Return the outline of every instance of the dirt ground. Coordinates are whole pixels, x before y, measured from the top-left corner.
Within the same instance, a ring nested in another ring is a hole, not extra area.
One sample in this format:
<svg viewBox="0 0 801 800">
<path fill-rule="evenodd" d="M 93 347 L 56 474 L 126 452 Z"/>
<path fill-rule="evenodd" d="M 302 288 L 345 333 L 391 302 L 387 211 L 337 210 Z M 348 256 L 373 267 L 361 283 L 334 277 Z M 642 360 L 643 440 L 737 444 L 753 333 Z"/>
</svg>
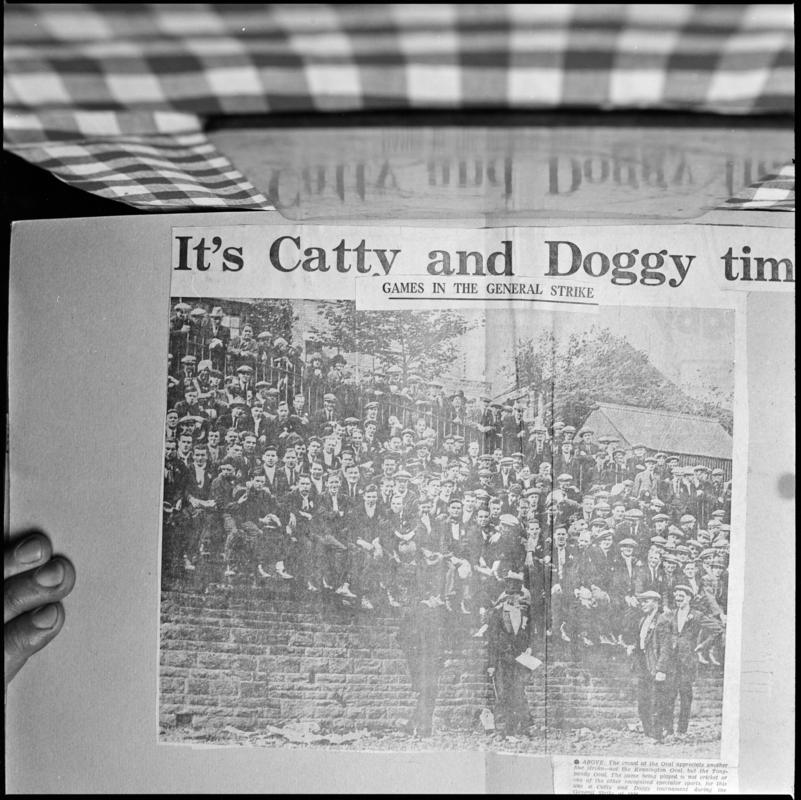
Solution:
<svg viewBox="0 0 801 800">
<path fill-rule="evenodd" d="M 399 730 L 375 731 L 357 731 L 343 735 L 319 733 L 313 725 L 291 724 L 282 727 L 272 726 L 266 731 L 247 732 L 228 727 L 218 731 L 194 730 L 189 728 L 165 729 L 161 731 L 161 741 L 197 745 L 216 745 L 249 746 L 371 751 L 485 751 L 508 752 L 538 755 L 547 754 L 570 754 L 656 758 L 696 758 L 717 759 L 720 752 L 720 725 L 701 720 L 691 722 L 687 736 L 681 740 L 668 740 L 662 744 L 656 744 L 638 731 L 612 729 L 596 730 L 584 729 L 547 732 L 534 728 L 528 736 L 512 740 L 481 732 L 457 731 L 436 732 L 429 738 L 418 738 Z"/>
</svg>

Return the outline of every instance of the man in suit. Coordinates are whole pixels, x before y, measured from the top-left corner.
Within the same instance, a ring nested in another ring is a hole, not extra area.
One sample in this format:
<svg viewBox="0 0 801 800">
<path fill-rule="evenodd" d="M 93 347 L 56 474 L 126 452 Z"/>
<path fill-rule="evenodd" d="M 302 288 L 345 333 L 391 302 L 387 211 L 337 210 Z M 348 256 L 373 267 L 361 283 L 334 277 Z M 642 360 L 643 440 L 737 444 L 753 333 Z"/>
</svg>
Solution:
<svg viewBox="0 0 801 800">
<path fill-rule="evenodd" d="M 363 483 L 361 479 L 361 474 L 359 468 L 354 462 L 341 469 L 344 479 L 344 492 L 354 506 L 361 498 Z"/>
<path fill-rule="evenodd" d="M 696 651 L 699 635 L 704 625 L 709 622 L 704 614 L 691 608 L 692 589 L 684 583 L 677 583 L 673 588 L 675 609 L 666 614 L 667 631 L 672 641 L 671 656 L 667 662 L 667 668 L 659 672 L 665 675 L 666 691 L 666 703 L 664 719 L 664 725 L 669 735 L 673 732 L 674 712 L 675 703 L 677 696 L 679 701 L 679 712 L 676 727 L 676 739 L 683 739 L 687 733 L 690 719 L 693 696 L 693 685 L 697 675 L 697 661 Z"/>
<path fill-rule="evenodd" d="M 594 433 L 593 429 L 585 428 L 580 431 L 579 440 L 576 446 L 577 454 L 592 457 L 600 450 L 599 446 L 593 441 Z"/>
<path fill-rule="evenodd" d="M 532 649 L 538 649 L 544 635 L 546 626 L 546 604 L 545 589 L 547 581 L 545 573 L 550 571 L 550 543 L 543 534 L 536 512 L 532 512 L 526 517 L 524 548 L 525 548 L 524 573 L 527 578 L 527 587 L 530 593 L 531 606 L 530 613 L 530 628 Z"/>
<path fill-rule="evenodd" d="M 340 491 L 342 481 L 338 472 L 330 472 L 326 480 L 326 491 L 318 500 L 315 516 L 317 539 L 320 545 L 324 571 L 323 586 L 348 599 L 356 598 L 349 588 L 349 552 L 344 520 L 348 507 L 348 500 Z"/>
<path fill-rule="evenodd" d="M 613 573 L 611 599 L 614 631 L 617 635 L 617 642 L 621 643 L 626 630 L 630 627 L 631 618 L 637 614 L 638 605 L 636 595 L 636 562 L 634 554 L 638 544 L 633 538 L 622 539 L 618 544 L 618 555 L 613 561 Z"/>
<path fill-rule="evenodd" d="M 277 413 L 275 418 L 269 421 L 263 432 L 266 441 L 276 444 L 279 450 L 279 455 L 283 456 L 286 450 L 292 434 L 295 433 L 302 435 L 302 427 L 297 417 L 290 416 L 289 407 L 286 402 L 282 401 L 277 406 L 276 411 Z"/>
<path fill-rule="evenodd" d="M 481 435 L 480 440 L 482 452 L 491 452 L 496 447 L 498 434 L 498 427 L 493 409 L 489 406 L 490 398 L 486 396 L 480 396 L 477 412 L 478 421 L 476 423 L 476 427 Z"/>
<path fill-rule="evenodd" d="M 652 456 L 647 456 L 644 460 L 645 469 L 637 473 L 634 479 L 634 485 L 632 491 L 632 495 L 637 499 L 642 499 L 647 496 L 648 500 L 657 493 L 659 481 L 659 477 L 655 471 L 657 460 Z"/>
<path fill-rule="evenodd" d="M 657 547 L 652 547 L 648 552 L 645 560 L 645 564 L 638 565 L 634 572 L 634 589 L 637 594 L 641 594 L 644 592 L 658 592 L 661 598 L 663 589 L 662 558 Z"/>
<path fill-rule="evenodd" d="M 614 448 L 612 451 L 612 462 L 608 468 L 608 475 L 611 479 L 610 482 L 614 485 L 620 484 L 631 477 L 630 469 L 625 460 L 625 451 L 621 448 Z"/>
<path fill-rule="evenodd" d="M 457 498 L 451 498 L 448 504 L 447 518 L 440 523 L 439 538 L 444 553 L 450 554 L 445 577 L 445 585 L 446 607 L 451 611 L 457 609 L 466 614 L 471 613 L 468 607 L 470 596 L 470 578 L 473 570 L 470 563 L 471 545 L 469 533 L 462 521 L 463 502 Z"/>
<path fill-rule="evenodd" d="M 289 538 L 287 560 L 292 573 L 308 591 L 319 592 L 322 582 L 322 571 L 320 561 L 316 552 L 316 532 L 313 527 L 317 504 L 317 499 L 312 492 L 311 476 L 302 473 L 298 478 L 296 487 L 282 500 L 284 511 L 288 519 L 286 531 Z"/>
<path fill-rule="evenodd" d="M 551 446 L 546 442 L 546 429 L 540 425 L 535 425 L 529 438 L 529 442 L 527 454 L 529 464 L 533 472 L 538 472 L 541 463 L 550 463 L 553 458 L 553 454 Z"/>
<path fill-rule="evenodd" d="M 335 394 L 331 392 L 326 392 L 323 397 L 323 408 L 313 413 L 310 419 L 311 430 L 318 435 L 322 435 L 323 431 L 326 426 L 332 426 L 334 422 L 338 417 L 337 406 L 337 398 Z"/>
<path fill-rule="evenodd" d="M 687 510 L 696 517 L 700 528 L 705 528 L 712 512 L 717 507 L 717 493 L 709 477 L 709 469 L 704 465 L 698 465 L 693 468 L 694 475 L 690 480 L 690 501 Z"/>
<path fill-rule="evenodd" d="M 520 406 L 504 406 L 505 413 L 501 425 L 501 435 L 503 454 L 508 455 L 517 452 L 522 452 L 526 443 L 527 435 L 526 424 L 523 418 L 524 409 Z"/>
<path fill-rule="evenodd" d="M 672 658 L 670 634 L 667 623 L 659 614 L 661 598 L 658 592 L 650 590 L 636 594 L 641 613 L 629 636 L 635 641 L 627 647 L 628 653 L 633 656 L 632 668 L 637 680 L 637 699 L 638 711 L 644 734 L 658 742 L 662 742 L 665 730 L 666 711 L 669 693 L 667 679 Z"/>
<path fill-rule="evenodd" d="M 215 502 L 211 495 L 213 476 L 208 467 L 208 451 L 204 444 L 195 444 L 192 449 L 192 460 L 186 474 L 185 495 L 191 521 L 189 538 L 187 542 L 187 552 L 184 559 L 185 569 L 192 571 L 195 567 L 187 554 L 195 555 L 199 547 L 200 556 L 211 556 L 210 546 L 214 530 L 214 514 Z"/>
<path fill-rule="evenodd" d="M 229 372 L 232 367 L 238 371 L 239 366 L 248 366 L 254 369 L 258 361 L 259 351 L 258 342 L 254 335 L 253 327 L 249 324 L 244 324 L 239 335 L 234 337 L 230 338 L 227 349 L 227 354 L 232 358 L 229 368 Z"/>
<path fill-rule="evenodd" d="M 500 461 L 498 473 L 494 477 L 494 484 L 496 491 L 508 491 L 510 487 L 516 480 L 516 476 L 513 469 L 514 459 L 510 456 L 504 456 Z"/>
<path fill-rule="evenodd" d="M 546 572 L 545 596 L 548 607 L 549 629 L 554 632 L 558 631 L 562 641 L 570 642 L 570 608 L 573 591 L 573 584 L 572 577 L 575 571 L 576 554 L 568 545 L 568 532 L 566 527 L 561 526 L 554 528 L 550 564 L 550 572 Z"/>
<path fill-rule="evenodd" d="M 378 507 L 378 487 L 374 484 L 368 484 L 363 491 L 353 492 L 354 483 L 346 478 L 346 493 L 349 499 L 349 509 L 345 520 L 351 552 L 351 588 L 360 598 L 361 607 L 366 610 L 372 610 L 380 595 L 380 585 L 384 577 L 383 563 L 386 557 L 380 542 L 380 525 L 381 519 Z M 352 465 L 345 470 L 352 477 L 353 470 L 358 471 L 358 467 Z"/>
<path fill-rule="evenodd" d="M 487 635 L 489 664 L 487 672 L 494 683 L 500 720 L 500 732 L 503 737 L 511 736 L 528 735 L 531 720 L 525 690 L 525 686 L 530 676 L 529 670 L 517 662 L 517 658 L 528 649 L 530 637 L 529 631 L 530 595 L 523 585 L 523 574 L 509 570 L 505 575 L 505 589 L 495 604 L 489 618 Z"/>
<path fill-rule="evenodd" d="M 402 608 L 398 634 L 398 642 L 405 656 L 412 688 L 417 695 L 416 707 L 410 727 L 418 737 L 426 738 L 432 735 L 433 718 L 438 690 L 439 677 L 444 663 L 444 650 L 443 641 L 446 635 L 446 616 L 444 606 L 434 603 L 420 601 L 419 592 L 412 581 L 411 601 Z M 417 559 L 422 558 L 418 552 Z"/>
<path fill-rule="evenodd" d="M 165 442 L 163 485 L 163 531 L 162 535 L 163 561 L 165 567 L 171 574 L 175 572 L 185 550 L 185 517 L 183 512 L 184 494 L 188 471 L 186 464 L 177 458 L 177 443 L 174 438 Z"/>
<path fill-rule="evenodd" d="M 281 498 L 288 494 L 296 486 L 297 480 L 301 472 L 298 466 L 298 461 L 297 454 L 294 448 L 288 448 L 284 454 L 283 459 L 283 464 L 279 469 L 276 475 L 275 484 L 275 492 L 278 497 Z"/>
<path fill-rule="evenodd" d="M 267 578 L 271 575 L 270 571 L 274 566 L 282 578 L 290 579 L 284 568 L 286 546 L 281 519 L 279 518 L 280 510 L 272 493 L 267 489 L 265 477 L 260 467 L 244 487 L 237 487 L 233 496 L 237 499 L 236 515 L 238 523 L 238 531 L 232 542 L 226 542 L 226 548 L 234 558 L 234 564 L 229 557 L 228 563 L 238 573 L 253 572 L 255 577 Z"/>
<path fill-rule="evenodd" d="M 615 538 L 618 542 L 623 539 L 629 539 L 634 540 L 637 544 L 638 552 L 642 555 L 646 554 L 650 545 L 650 532 L 645 524 L 643 512 L 638 509 L 634 508 L 625 510 L 623 515 L 624 519 L 619 524 L 615 526 Z"/>
<path fill-rule="evenodd" d="M 412 516 L 416 508 L 417 500 L 417 493 L 412 487 L 411 483 L 412 475 L 406 469 L 400 469 L 394 475 L 394 494 L 402 499 L 404 517 Z"/>
<path fill-rule="evenodd" d="M 337 438 L 332 434 L 327 434 L 323 440 L 323 447 L 321 451 L 319 460 L 326 472 L 338 472 L 341 466 L 341 461 L 336 452 L 337 444 Z"/>
<path fill-rule="evenodd" d="M 610 593 L 612 592 L 614 557 L 612 552 L 613 536 L 611 529 L 603 528 L 593 533 L 590 546 L 583 553 L 578 572 L 579 587 L 591 592 L 591 599 L 585 598 L 576 606 L 578 626 L 585 645 L 588 640 L 594 644 L 596 640 L 606 644 L 614 644 L 610 611 Z"/>
<path fill-rule="evenodd" d="M 206 351 L 214 369 L 224 371 L 228 346 L 231 338 L 230 329 L 221 323 L 224 316 L 222 307 L 214 307 L 210 315 L 201 325 L 201 341 L 205 353 Z"/>
<path fill-rule="evenodd" d="M 683 468 L 679 466 L 677 458 L 673 459 L 669 458 L 667 463 L 670 465 L 671 472 L 671 476 L 669 480 L 669 488 L 667 492 L 667 498 L 662 498 L 668 505 L 672 513 L 673 518 L 677 520 L 686 512 L 689 506 L 691 497 L 689 485 L 685 479 Z"/>
</svg>

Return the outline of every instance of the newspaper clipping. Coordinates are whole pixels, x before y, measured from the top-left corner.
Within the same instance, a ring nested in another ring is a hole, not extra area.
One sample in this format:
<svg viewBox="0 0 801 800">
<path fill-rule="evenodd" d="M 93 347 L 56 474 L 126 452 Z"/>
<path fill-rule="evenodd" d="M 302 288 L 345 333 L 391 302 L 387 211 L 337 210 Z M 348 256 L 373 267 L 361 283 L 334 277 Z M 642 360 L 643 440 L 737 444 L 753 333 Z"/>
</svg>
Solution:
<svg viewBox="0 0 801 800">
<path fill-rule="evenodd" d="M 431 227 L 305 226 L 284 224 L 173 229 L 161 544 L 159 739 L 161 743 L 374 750 L 486 750 L 553 757 L 556 787 L 577 792 L 722 791 L 736 789 L 740 623 L 747 439 L 742 289 L 774 291 L 794 285 L 790 232 L 704 226 L 463 229 Z"/>
</svg>

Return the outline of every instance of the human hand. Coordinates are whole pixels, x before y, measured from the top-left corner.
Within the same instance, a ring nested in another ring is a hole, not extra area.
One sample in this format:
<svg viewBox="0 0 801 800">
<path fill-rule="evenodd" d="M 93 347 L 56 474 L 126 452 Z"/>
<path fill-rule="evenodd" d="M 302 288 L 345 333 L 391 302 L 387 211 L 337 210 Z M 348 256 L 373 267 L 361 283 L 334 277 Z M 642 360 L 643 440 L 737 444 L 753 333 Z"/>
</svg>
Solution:
<svg viewBox="0 0 801 800">
<path fill-rule="evenodd" d="M 666 674 L 662 672 L 657 672 L 655 675 L 655 681 L 658 682 L 664 682 L 666 679 Z"/>
<path fill-rule="evenodd" d="M 27 659 L 50 642 L 63 627 L 65 615 L 60 601 L 72 590 L 75 580 L 75 572 L 71 563 L 62 556 L 53 556 L 50 540 L 45 534 L 35 531 L 26 531 L 7 540 L 4 550 L 4 657 L 5 687 L 26 663 Z"/>
</svg>

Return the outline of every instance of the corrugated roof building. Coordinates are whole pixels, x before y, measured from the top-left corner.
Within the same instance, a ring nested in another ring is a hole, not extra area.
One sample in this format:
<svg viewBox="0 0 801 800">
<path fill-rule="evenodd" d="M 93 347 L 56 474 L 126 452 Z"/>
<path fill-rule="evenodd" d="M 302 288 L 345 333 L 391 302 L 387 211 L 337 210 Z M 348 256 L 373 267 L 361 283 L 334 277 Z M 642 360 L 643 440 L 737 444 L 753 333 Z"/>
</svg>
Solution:
<svg viewBox="0 0 801 800">
<path fill-rule="evenodd" d="M 637 443 L 644 444 L 649 452 L 662 452 L 679 457 L 681 465 L 688 466 L 703 464 L 711 468 L 722 468 L 728 480 L 731 476 L 732 454 L 733 441 L 731 436 L 716 419 L 656 409 L 599 402 L 597 409 L 590 413 L 578 433 L 585 429 L 593 429 L 596 439 L 600 436 L 615 436 L 625 448 Z"/>
</svg>

